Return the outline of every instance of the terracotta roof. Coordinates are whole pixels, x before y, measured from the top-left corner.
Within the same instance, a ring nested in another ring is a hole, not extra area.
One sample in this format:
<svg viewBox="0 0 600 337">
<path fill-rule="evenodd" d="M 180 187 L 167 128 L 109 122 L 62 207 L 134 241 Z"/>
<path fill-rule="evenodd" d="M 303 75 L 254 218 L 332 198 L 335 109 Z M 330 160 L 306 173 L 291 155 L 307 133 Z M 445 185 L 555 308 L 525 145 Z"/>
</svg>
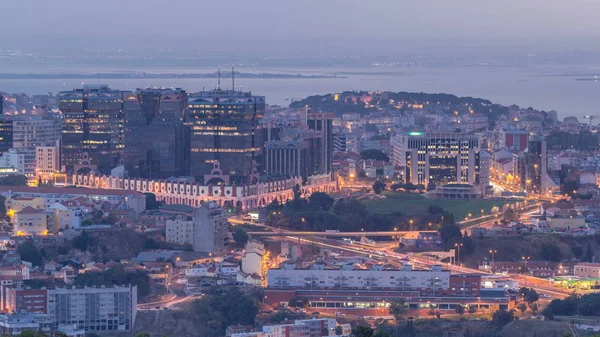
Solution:
<svg viewBox="0 0 600 337">
<path fill-rule="evenodd" d="M 28 206 L 16 213 L 41 213 L 44 211 L 40 209 L 35 209 L 29 206 Z"/>
<path fill-rule="evenodd" d="M 575 266 L 593 267 L 598 268 L 600 268 L 600 263 L 579 263 Z"/>
</svg>

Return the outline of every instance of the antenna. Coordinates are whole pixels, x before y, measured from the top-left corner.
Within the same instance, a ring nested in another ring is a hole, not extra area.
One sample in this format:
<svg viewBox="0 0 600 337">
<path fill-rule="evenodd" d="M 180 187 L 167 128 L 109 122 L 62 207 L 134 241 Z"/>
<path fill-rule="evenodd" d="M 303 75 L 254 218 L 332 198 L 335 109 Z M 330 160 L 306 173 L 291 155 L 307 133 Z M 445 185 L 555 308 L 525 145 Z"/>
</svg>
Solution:
<svg viewBox="0 0 600 337">
<path fill-rule="evenodd" d="M 235 70 L 233 64 L 232 67 L 232 89 L 235 93 Z"/>
<path fill-rule="evenodd" d="M 220 66 L 218 69 L 218 81 L 217 90 L 220 90 L 221 88 L 221 75 Z"/>
</svg>

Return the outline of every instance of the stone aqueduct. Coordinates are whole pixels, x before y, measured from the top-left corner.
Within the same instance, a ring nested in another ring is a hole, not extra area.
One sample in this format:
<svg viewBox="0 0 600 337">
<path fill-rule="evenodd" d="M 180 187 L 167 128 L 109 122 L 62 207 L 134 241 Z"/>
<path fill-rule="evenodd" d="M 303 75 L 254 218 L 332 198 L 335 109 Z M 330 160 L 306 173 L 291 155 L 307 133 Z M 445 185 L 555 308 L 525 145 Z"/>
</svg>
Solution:
<svg viewBox="0 0 600 337">
<path fill-rule="evenodd" d="M 220 206 L 240 207 L 245 211 L 266 205 L 275 200 L 284 202 L 293 198 L 293 187 L 299 183 L 303 195 L 309 195 L 316 191 L 330 193 L 337 190 L 337 182 L 328 175 L 310 176 L 306 185 L 302 185 L 302 178 L 279 179 L 250 185 L 201 185 L 193 183 L 177 181 L 136 179 L 90 174 L 88 175 L 72 175 L 72 184 L 79 187 L 106 189 L 127 190 L 155 194 L 157 199 L 168 204 L 183 204 L 195 207 L 200 206 L 202 202 L 213 201 Z"/>
</svg>

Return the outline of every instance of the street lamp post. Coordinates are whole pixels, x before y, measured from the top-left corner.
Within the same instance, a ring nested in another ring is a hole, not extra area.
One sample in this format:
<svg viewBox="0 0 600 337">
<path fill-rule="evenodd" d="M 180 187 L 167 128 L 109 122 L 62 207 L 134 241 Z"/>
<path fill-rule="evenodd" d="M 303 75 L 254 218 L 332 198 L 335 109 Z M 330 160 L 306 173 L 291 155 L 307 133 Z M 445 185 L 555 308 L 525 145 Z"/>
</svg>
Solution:
<svg viewBox="0 0 600 337">
<path fill-rule="evenodd" d="M 497 250 L 492 250 L 488 251 L 490 252 L 492 259 L 491 263 L 490 272 L 493 273 L 494 259 L 495 253 L 497 253 Z"/>
<path fill-rule="evenodd" d="M 527 274 L 526 276 L 527 269 L 527 264 L 529 259 L 530 261 L 531 257 L 527 256 L 523 256 L 522 259 L 524 261 L 525 265 L 523 272 L 525 280 L 525 288 L 527 285 Z"/>
<path fill-rule="evenodd" d="M 460 247 L 464 245 L 461 243 L 455 243 L 455 245 L 454 245 L 457 249 L 457 259 L 456 263 L 458 267 L 458 271 L 460 268 Z"/>
</svg>

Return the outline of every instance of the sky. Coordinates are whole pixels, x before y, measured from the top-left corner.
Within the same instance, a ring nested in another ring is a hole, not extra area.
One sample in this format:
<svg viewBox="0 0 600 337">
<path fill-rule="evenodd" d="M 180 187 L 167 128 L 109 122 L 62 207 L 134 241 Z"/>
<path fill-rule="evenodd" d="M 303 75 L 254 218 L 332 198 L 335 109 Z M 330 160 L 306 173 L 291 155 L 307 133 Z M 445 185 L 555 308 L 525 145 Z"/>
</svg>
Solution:
<svg viewBox="0 0 600 337">
<path fill-rule="evenodd" d="M 69 39 L 86 39 L 111 40 L 125 46 L 133 39 L 142 44 L 154 42 L 158 39 L 183 41 L 242 40 L 262 40 L 309 41 L 385 39 L 414 40 L 418 39 L 477 41 L 501 40 L 590 41 L 600 36 L 600 0 L 206 0 L 1 0 L 0 5 L 4 30 L 0 37 L 0 42 L 5 45 L 58 43 L 69 45 Z"/>
</svg>

